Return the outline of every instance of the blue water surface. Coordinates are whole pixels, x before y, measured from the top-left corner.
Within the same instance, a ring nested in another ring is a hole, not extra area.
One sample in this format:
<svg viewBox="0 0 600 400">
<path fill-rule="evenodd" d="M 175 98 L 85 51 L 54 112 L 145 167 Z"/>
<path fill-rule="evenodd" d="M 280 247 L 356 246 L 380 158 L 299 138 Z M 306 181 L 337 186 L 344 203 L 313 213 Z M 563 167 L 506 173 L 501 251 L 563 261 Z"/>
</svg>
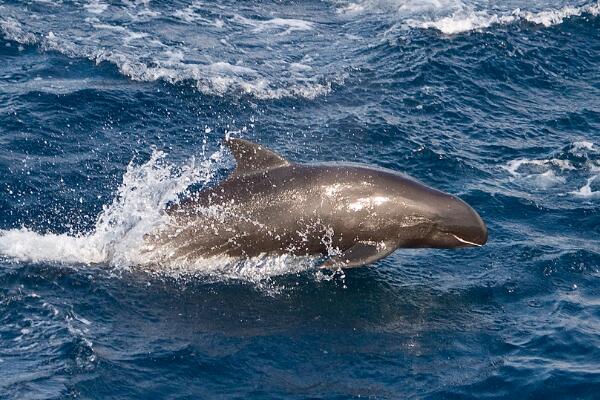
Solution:
<svg viewBox="0 0 600 400">
<path fill-rule="evenodd" d="M 461 399 L 466 398 L 599 399 L 600 390 L 600 4 L 596 1 L 363 0 L 249 1 L 0 1 L 0 399 L 236 398 L 319 399 Z M 473 206 L 488 224 L 490 240 L 482 249 L 400 250 L 373 265 L 338 273 L 320 272 L 311 265 L 284 258 L 231 265 L 202 264 L 155 267 L 138 252 L 144 233 L 158 221 L 167 203 L 226 177 L 234 162 L 221 143 L 226 135 L 248 138 L 299 162 L 345 160 L 401 170 L 432 186 L 457 195 Z"/>
</svg>

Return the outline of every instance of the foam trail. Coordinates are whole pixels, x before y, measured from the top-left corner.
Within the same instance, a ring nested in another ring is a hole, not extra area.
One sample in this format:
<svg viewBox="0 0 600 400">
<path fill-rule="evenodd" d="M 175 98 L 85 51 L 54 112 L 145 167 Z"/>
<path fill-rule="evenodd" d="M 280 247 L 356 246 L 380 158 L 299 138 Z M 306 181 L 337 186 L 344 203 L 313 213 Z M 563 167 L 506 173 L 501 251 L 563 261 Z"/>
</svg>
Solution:
<svg viewBox="0 0 600 400">
<path fill-rule="evenodd" d="M 67 263 L 84 263 L 89 264 L 102 262 L 106 260 L 106 256 L 91 236 L 82 236 L 78 237 L 65 234 L 40 234 L 25 228 L 20 229 L 6 230 L 0 230 L 0 254 L 4 257 L 20 261 L 31 261 L 35 262 L 44 261 Z"/>
</svg>

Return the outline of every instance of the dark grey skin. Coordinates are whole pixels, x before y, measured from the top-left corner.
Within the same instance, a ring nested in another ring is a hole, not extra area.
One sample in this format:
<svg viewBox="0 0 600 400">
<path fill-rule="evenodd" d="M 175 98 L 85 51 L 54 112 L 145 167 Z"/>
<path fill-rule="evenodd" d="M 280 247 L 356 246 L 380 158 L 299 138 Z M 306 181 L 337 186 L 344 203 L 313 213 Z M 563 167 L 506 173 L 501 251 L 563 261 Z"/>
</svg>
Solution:
<svg viewBox="0 0 600 400">
<path fill-rule="evenodd" d="M 167 210 L 171 220 L 170 226 L 154 238 L 160 242 L 169 243 L 176 257 L 186 259 L 224 255 L 243 258 L 266 254 L 290 253 L 295 255 L 329 257 L 322 266 L 326 268 L 357 267 L 375 262 L 399 248 L 415 248 L 419 247 L 448 248 L 480 246 L 487 242 L 487 229 L 480 217 L 470 206 L 456 197 L 431 188 L 407 176 L 391 170 L 349 163 L 320 164 L 298 164 L 290 162 L 262 146 L 240 139 L 230 139 L 225 142 L 236 159 L 237 167 L 229 178 L 215 187 L 207 189 Z"/>
</svg>

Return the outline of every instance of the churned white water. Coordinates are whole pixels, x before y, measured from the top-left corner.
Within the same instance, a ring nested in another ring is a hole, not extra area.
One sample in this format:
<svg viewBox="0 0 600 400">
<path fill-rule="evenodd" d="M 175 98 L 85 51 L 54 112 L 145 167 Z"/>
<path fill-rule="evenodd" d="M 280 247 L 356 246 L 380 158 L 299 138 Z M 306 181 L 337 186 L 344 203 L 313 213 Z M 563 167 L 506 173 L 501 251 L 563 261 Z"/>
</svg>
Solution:
<svg viewBox="0 0 600 400">
<path fill-rule="evenodd" d="M 114 267 L 127 269 L 134 267 L 153 273 L 175 276 L 200 275 L 220 280 L 239 279 L 258 283 L 273 276 L 299 272 L 315 267 L 315 259 L 290 255 L 272 256 L 263 255 L 250 259 L 240 260 L 223 256 L 206 258 L 180 259 L 164 257 L 170 250 L 168 244 L 158 247 L 145 241 L 145 235 L 152 233 L 168 222 L 168 217 L 164 211 L 168 203 L 172 202 L 192 184 L 202 184 L 210 181 L 222 160 L 223 148 L 204 160 L 190 159 L 184 166 L 176 166 L 166 161 L 164 152 L 155 150 L 148 161 L 142 164 L 129 163 L 113 202 L 103 207 L 92 232 L 79 234 L 69 234 L 39 233 L 25 227 L 11 230 L 0 230 L 0 256 L 12 260 L 34 262 L 51 262 L 69 264 L 106 264 Z"/>
<path fill-rule="evenodd" d="M 63 18 L 48 20 L 40 10 L 33 8 L 24 13 L 19 7 L 0 5 L 0 33 L 8 39 L 24 44 L 35 44 L 45 50 L 56 51 L 73 58 L 86 58 L 98 64 L 107 63 L 115 65 L 121 74 L 135 81 L 151 82 L 160 80 L 172 83 L 189 83 L 202 93 L 218 96 L 234 92 L 262 99 L 274 99 L 290 97 L 313 98 L 329 93 L 332 83 L 344 81 L 345 73 L 336 69 L 307 72 L 296 68 L 297 60 L 289 61 L 277 44 L 285 45 L 289 42 L 311 40 L 318 34 L 317 26 L 311 21 L 295 16 L 244 15 L 245 7 L 224 9 L 217 5 L 208 5 L 202 2 L 195 2 L 181 9 L 161 9 L 160 5 L 147 2 L 126 2 L 115 4 L 94 0 L 81 4 L 77 3 L 63 6 Z M 318 57 L 311 56 L 312 49 L 299 50 L 302 64 L 319 63 Z M 177 21 L 169 30 L 159 29 L 165 17 Z M 68 19 L 80 21 L 77 27 L 63 22 Z M 260 51 L 258 47 L 267 47 L 270 51 Z M 223 39 L 215 40 L 213 35 L 217 35 Z"/>
<path fill-rule="evenodd" d="M 146 262 L 142 257 L 143 236 L 165 222 L 164 208 L 168 202 L 176 200 L 178 195 L 192 183 L 210 180 L 213 164 L 221 154 L 216 152 L 211 158 L 199 163 L 192 159 L 185 166 L 177 168 L 164 160 L 165 153 L 154 150 L 150 159 L 142 165 L 129 164 L 117 193 L 111 204 L 104 206 L 102 213 L 98 217 L 93 232 L 79 235 L 57 234 L 39 234 L 26 228 L 10 230 L 0 230 L 0 254 L 23 261 L 50 261 L 70 263 L 109 263 L 117 265 L 127 266 Z"/>
<path fill-rule="evenodd" d="M 600 178 L 600 163 L 598 149 L 591 141 L 576 141 L 553 157 L 536 159 L 522 158 L 511 160 L 503 167 L 513 180 L 529 187 L 544 189 L 555 189 L 564 195 L 575 196 L 581 198 L 595 198 L 600 196 L 600 190 L 594 189 L 594 183 Z M 586 183 L 581 184 L 582 180 Z"/>
<path fill-rule="evenodd" d="M 536 11 L 519 8 L 507 9 L 509 3 L 453 0 L 414 1 L 410 0 L 359 0 L 342 3 L 340 11 L 347 14 L 372 12 L 390 14 L 395 15 L 401 25 L 413 28 L 436 29 L 448 35 L 488 28 L 493 25 L 504 25 L 524 21 L 546 27 L 562 23 L 568 18 L 580 16 L 585 14 L 596 15 L 600 14 L 600 2 L 596 1 L 580 5 L 575 4 L 554 8 L 541 2 L 532 2 L 530 6 L 536 6 Z"/>
<path fill-rule="evenodd" d="M 509 13 L 504 14 L 492 13 L 486 10 L 478 11 L 467 8 L 456 12 L 449 16 L 434 20 L 428 21 L 410 21 L 408 24 L 414 27 L 431 28 L 437 29 L 445 34 L 455 34 L 463 32 L 487 28 L 493 25 L 500 24 L 511 24 L 519 21 L 523 21 L 548 27 L 558 24 L 563 23 L 566 18 L 580 16 L 583 14 L 598 15 L 600 12 L 600 2 L 582 6 L 567 6 L 557 9 L 550 9 L 538 12 L 534 12 L 516 9 Z"/>
</svg>

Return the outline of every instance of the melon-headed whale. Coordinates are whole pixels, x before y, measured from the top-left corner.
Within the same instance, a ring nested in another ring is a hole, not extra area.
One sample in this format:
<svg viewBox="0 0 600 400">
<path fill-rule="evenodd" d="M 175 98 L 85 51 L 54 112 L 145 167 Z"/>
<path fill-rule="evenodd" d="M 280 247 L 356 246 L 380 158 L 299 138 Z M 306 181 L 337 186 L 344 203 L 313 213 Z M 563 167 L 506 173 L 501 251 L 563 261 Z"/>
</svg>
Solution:
<svg viewBox="0 0 600 400">
<path fill-rule="evenodd" d="M 224 141 L 236 160 L 236 168 L 228 178 L 216 186 L 205 189 L 167 209 L 170 221 L 169 228 L 154 238 L 170 244 L 174 257 L 187 259 L 217 256 L 247 258 L 265 254 L 289 254 L 324 257 L 323 268 L 347 268 L 363 266 L 384 258 L 399 248 L 448 248 L 480 246 L 487 242 L 487 227 L 480 217 L 468 204 L 456 197 L 429 187 L 412 178 L 392 170 L 351 163 L 326 163 L 302 164 L 292 162 L 260 145 L 236 137 Z"/>
</svg>

